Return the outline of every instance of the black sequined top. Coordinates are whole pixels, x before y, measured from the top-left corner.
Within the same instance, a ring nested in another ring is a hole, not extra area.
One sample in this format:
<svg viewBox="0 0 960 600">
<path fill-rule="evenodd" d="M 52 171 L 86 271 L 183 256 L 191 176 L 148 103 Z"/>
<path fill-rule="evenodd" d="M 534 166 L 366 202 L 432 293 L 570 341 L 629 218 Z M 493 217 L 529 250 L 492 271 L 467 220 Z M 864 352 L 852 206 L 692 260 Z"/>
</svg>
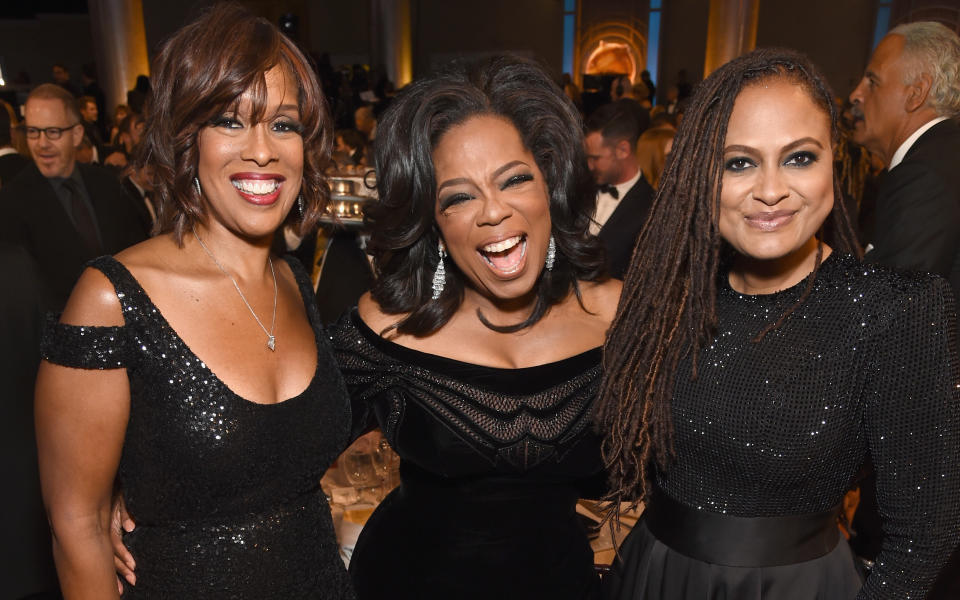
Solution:
<svg viewBox="0 0 960 600">
<path fill-rule="evenodd" d="M 719 285 L 717 337 L 699 356 L 697 380 L 679 375 L 673 402 L 676 460 L 656 478 L 660 487 L 672 497 L 698 509 L 740 516 L 774 516 L 820 512 L 838 504 L 868 452 L 877 468 L 878 505 L 885 522 L 885 541 L 874 570 L 863 587 L 859 598 L 922 598 L 960 536 L 960 378 L 954 333 L 955 307 L 947 281 L 935 276 L 900 274 L 835 253 L 823 262 L 810 297 L 777 329 L 755 344 L 751 339 L 798 300 L 807 282 L 773 294 L 750 296 L 736 292 L 723 280 Z M 690 359 L 681 365 L 680 373 L 690 373 Z"/>
<path fill-rule="evenodd" d="M 82 368 L 126 368 L 130 385 L 130 412 L 118 475 L 128 508 L 138 527 L 123 539 L 137 561 L 137 585 L 126 590 L 125 598 L 235 598 L 335 599 L 353 597 L 335 539 L 329 507 L 318 483 L 324 472 L 348 441 L 351 410 L 316 309 L 309 280 L 296 261 L 291 261 L 317 341 L 318 356 L 316 374 L 304 393 L 275 405 L 256 404 L 236 395 L 187 347 L 126 268 L 109 256 L 89 263 L 111 279 L 123 309 L 124 327 L 80 327 L 48 322 L 42 346 L 43 357 L 58 364 Z"/>
<path fill-rule="evenodd" d="M 600 380 L 600 348 L 549 364 L 519 369 L 484 367 L 417 351 L 386 341 L 365 325 L 354 310 L 331 328 L 333 346 L 352 397 L 355 418 L 363 423 L 366 414 L 375 415 L 387 439 L 400 456 L 402 485 L 382 502 L 365 526 L 351 560 L 350 571 L 359 598 L 421 599 L 522 598 L 582 599 L 596 592 L 593 557 L 584 528 L 574 513 L 577 499 L 595 479 L 603 480 L 598 437 L 591 428 L 593 400 Z"/>
</svg>

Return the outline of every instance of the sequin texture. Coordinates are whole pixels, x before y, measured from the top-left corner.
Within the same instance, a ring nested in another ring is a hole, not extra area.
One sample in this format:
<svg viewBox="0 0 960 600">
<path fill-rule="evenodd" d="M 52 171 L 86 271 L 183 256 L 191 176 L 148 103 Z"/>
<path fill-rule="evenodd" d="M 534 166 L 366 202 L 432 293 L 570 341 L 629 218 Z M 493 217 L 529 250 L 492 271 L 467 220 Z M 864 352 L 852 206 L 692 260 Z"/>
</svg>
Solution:
<svg viewBox="0 0 960 600">
<path fill-rule="evenodd" d="M 673 497 L 700 510 L 742 516 L 770 516 L 817 513 L 837 504 L 869 451 L 878 472 L 878 503 L 886 521 L 886 539 L 875 569 L 863 587 L 859 598 L 921 598 L 960 537 L 960 442 L 958 412 L 960 373 L 957 366 L 955 306 L 947 281 L 934 276 L 900 274 L 835 253 L 823 263 L 810 297 L 780 326 L 758 343 L 751 339 L 797 301 L 806 282 L 774 294 L 753 296 L 736 293 L 724 280 L 719 283 L 717 336 L 700 355 L 697 380 L 690 379 L 690 358 L 681 364 L 672 408 L 676 434 L 676 460 L 656 477 L 660 487 Z"/>
<path fill-rule="evenodd" d="M 137 562 L 137 585 L 127 590 L 124 598 L 353 598 L 347 575 L 339 557 L 329 509 L 318 481 L 348 440 L 350 411 L 344 386 L 319 319 L 309 280 L 295 261 L 291 261 L 317 341 L 318 365 L 313 379 L 304 393 L 275 405 L 256 404 L 234 394 L 178 337 L 130 273 L 118 261 L 106 256 L 90 263 L 112 280 L 126 319 L 123 327 L 75 327 L 48 321 L 41 352 L 51 362 L 81 368 L 126 368 L 130 383 L 131 409 L 119 471 L 120 484 L 138 528 L 124 538 Z"/>
</svg>

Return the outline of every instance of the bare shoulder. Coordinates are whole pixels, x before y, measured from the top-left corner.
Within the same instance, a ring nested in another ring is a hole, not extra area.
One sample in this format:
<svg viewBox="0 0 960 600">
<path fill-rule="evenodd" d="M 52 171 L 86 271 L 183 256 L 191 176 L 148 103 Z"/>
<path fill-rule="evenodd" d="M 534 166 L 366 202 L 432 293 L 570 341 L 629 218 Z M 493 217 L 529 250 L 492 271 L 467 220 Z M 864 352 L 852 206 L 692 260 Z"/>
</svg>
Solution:
<svg viewBox="0 0 960 600">
<path fill-rule="evenodd" d="M 585 308 L 601 317 L 608 322 L 612 320 L 616 313 L 622 290 L 622 281 L 613 278 L 600 282 L 580 281 L 580 288 Z"/>
<path fill-rule="evenodd" d="M 405 316 L 403 315 L 385 313 L 369 292 L 365 292 L 358 301 L 358 313 L 362 321 L 372 330 L 379 333 L 395 324 Z"/>
<path fill-rule="evenodd" d="M 120 303 L 115 287 L 102 271 L 88 267 L 81 275 L 71 294 L 61 318 L 61 322 L 74 325 L 107 326 L 124 325 L 124 320 Z M 137 244 L 118 253 L 113 257 L 139 279 L 141 274 L 162 268 L 166 263 L 165 258 L 176 245 L 168 236 L 160 236 Z"/>
<path fill-rule="evenodd" d="M 100 326 L 113 326 L 125 324 L 119 300 L 113 284 L 101 270 L 88 267 L 81 275 L 70 296 L 61 318 L 62 323 L 73 325 Z"/>
</svg>

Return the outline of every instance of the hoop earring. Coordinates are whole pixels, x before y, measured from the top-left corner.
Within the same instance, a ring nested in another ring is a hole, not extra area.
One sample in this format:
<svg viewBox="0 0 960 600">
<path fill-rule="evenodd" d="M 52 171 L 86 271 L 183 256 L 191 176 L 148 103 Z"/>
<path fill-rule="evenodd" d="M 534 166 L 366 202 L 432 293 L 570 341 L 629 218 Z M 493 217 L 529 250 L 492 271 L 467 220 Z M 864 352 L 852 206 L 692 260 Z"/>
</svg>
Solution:
<svg viewBox="0 0 960 600">
<path fill-rule="evenodd" d="M 551 271 L 553 269 L 556 257 L 556 247 L 554 237 L 551 233 L 548 245 L 545 262 L 545 266 L 546 270 Z"/>
<path fill-rule="evenodd" d="M 438 242 L 439 262 L 432 279 L 432 295 L 431 300 L 437 300 L 443 292 L 445 285 L 445 280 L 446 276 L 445 272 L 444 259 L 446 255 L 446 250 L 442 240 Z"/>
<path fill-rule="evenodd" d="M 193 180 L 194 186 L 196 190 L 198 197 L 202 197 L 202 193 L 200 183 L 197 177 L 195 176 Z"/>
</svg>

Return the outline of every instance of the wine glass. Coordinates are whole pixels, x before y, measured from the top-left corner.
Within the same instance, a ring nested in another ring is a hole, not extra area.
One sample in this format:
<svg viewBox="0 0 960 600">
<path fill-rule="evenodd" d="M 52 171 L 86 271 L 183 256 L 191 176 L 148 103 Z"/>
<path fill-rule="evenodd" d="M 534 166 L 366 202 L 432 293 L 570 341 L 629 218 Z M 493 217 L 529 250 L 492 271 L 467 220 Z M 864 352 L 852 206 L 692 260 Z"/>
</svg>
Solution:
<svg viewBox="0 0 960 600">
<path fill-rule="evenodd" d="M 381 438 L 374 446 L 372 454 L 373 462 L 380 481 L 381 494 L 380 495 L 381 499 L 387 495 L 398 483 L 398 470 L 400 459 L 398 455 L 394 452 L 389 443 L 385 438 Z"/>
</svg>

